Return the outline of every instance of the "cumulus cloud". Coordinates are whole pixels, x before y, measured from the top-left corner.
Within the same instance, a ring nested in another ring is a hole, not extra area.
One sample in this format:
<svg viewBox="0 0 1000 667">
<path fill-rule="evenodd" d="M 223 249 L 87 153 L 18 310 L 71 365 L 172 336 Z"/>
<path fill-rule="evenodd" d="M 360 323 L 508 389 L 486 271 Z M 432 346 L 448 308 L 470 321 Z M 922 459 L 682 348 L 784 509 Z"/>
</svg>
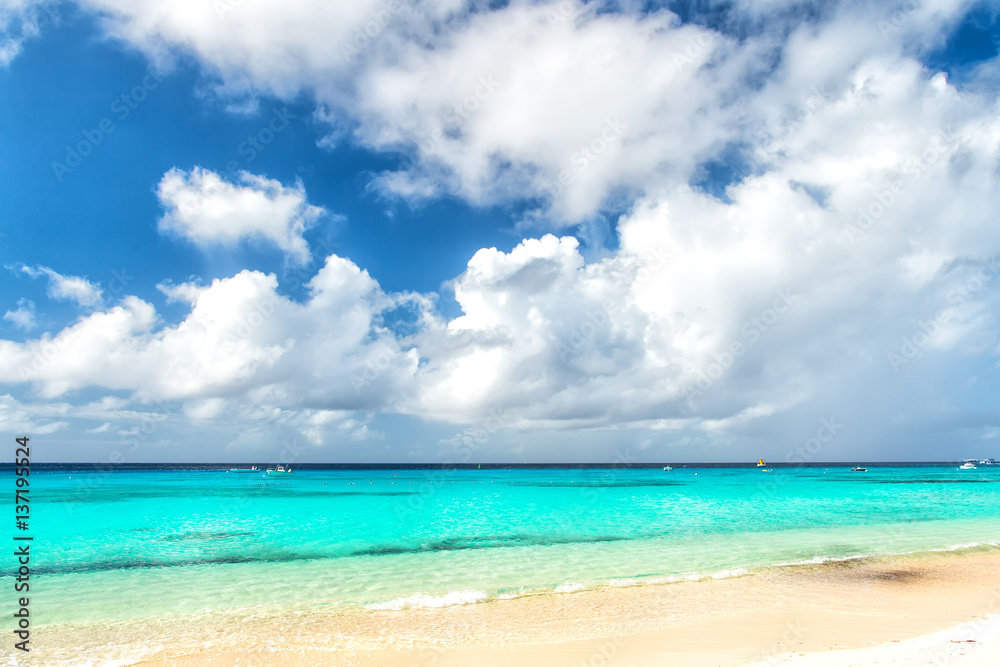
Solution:
<svg viewBox="0 0 1000 667">
<path fill-rule="evenodd" d="M 830 3 L 803 20 L 801 2 L 748 2 L 731 17 L 747 34 L 729 35 L 727 24 L 684 24 L 672 13 L 599 13 L 580 3 L 510 3 L 499 9 L 458 11 L 453 3 L 413 5 L 406 21 L 377 4 L 326 5 L 245 3 L 210 21 L 211 6 L 96 1 L 112 33 L 157 58 L 189 53 L 225 84 L 288 98 L 306 90 L 364 147 L 401 154 L 402 165 L 376 178 L 382 191 L 417 200 L 453 194 L 475 204 L 541 201 L 535 215 L 556 227 L 590 218 L 615 203 L 627 212 L 616 222 L 617 249 L 588 263 L 573 236 L 528 237 L 509 251 L 481 248 L 449 285 L 462 314 L 446 318 L 432 295 L 389 293 L 350 259 L 331 254 L 310 282 L 302 303 L 278 295 L 278 277 L 248 270 L 211 283 L 162 284 L 161 293 L 190 309 L 180 323 L 164 325 L 152 304 L 132 296 L 55 334 L 22 343 L 0 340 L 0 381 L 29 383 L 50 399 L 90 385 L 132 393 L 134 400 L 176 400 L 190 423 L 227 422 L 252 426 L 234 442 L 255 447 L 273 429 L 290 429 L 319 445 L 332 433 L 369 438 L 368 415 L 390 411 L 455 423 L 481 423 L 500 412 L 510 428 L 643 429 L 648 434 L 676 433 L 681 444 L 695 431 L 723 447 L 736 435 L 756 442 L 783 435 L 789 423 L 847 412 L 869 425 L 893 420 L 918 433 L 930 423 L 995 435 L 996 419 L 944 400 L 966 378 L 949 369 L 996 364 L 1000 230 L 995 223 L 1000 132 L 994 88 L 953 83 L 918 60 L 920 50 L 936 47 L 969 6 L 967 2 L 929 2 L 903 12 L 853 3 Z M 305 190 L 246 173 L 234 184 L 199 168 L 167 172 L 157 191 L 166 211 L 160 227 L 204 244 L 264 238 L 301 262 L 309 255 L 302 233 L 321 211 L 308 205 Z M 415 311 L 414 331 L 395 331 L 384 323 L 400 307 Z M 367 40 L 345 49 L 369 21 L 377 21 Z"/>
<path fill-rule="evenodd" d="M 702 432 L 724 440 L 809 404 L 863 410 L 863 398 L 920 391 L 900 377 L 930 375 L 961 360 L 997 354 L 996 280 L 1000 235 L 990 217 L 998 203 L 992 175 L 1000 149 L 1000 129 L 988 99 L 958 88 L 907 59 L 867 61 L 837 87 L 810 96 L 800 114 L 770 118 L 760 126 L 754 156 L 761 170 L 728 187 L 725 201 L 687 184 L 662 187 L 638 200 L 617 223 L 618 250 L 597 261 L 586 263 L 573 236 L 526 239 L 509 252 L 482 248 L 449 286 L 462 313 L 451 319 L 437 313 L 433 295 L 386 294 L 372 277 L 348 259 L 331 255 L 307 285 L 309 297 L 299 304 L 279 295 L 277 277 L 248 270 L 210 284 L 164 284 L 159 288 L 171 300 L 189 305 L 190 313 L 176 325 L 162 326 L 152 305 L 132 296 L 52 336 L 19 344 L 0 341 L 0 381 L 31 383 L 48 398 L 91 385 L 132 392 L 142 400 L 157 398 L 185 401 L 183 412 L 193 422 L 225 419 L 291 429 L 319 443 L 335 421 L 340 433 L 365 431 L 367 412 L 401 412 L 453 423 L 477 423 L 499 409 L 511 428 L 644 428 L 652 432 Z M 396 307 L 416 310 L 415 332 L 393 332 L 381 320 Z M 777 72 L 771 86 L 784 87 L 792 73 Z"/>
<path fill-rule="evenodd" d="M 4 315 L 4 320 L 10 321 L 18 328 L 28 332 L 36 326 L 36 320 L 35 305 L 33 301 L 23 298 L 18 300 L 16 310 L 7 310 Z"/>
<path fill-rule="evenodd" d="M 665 10 L 642 17 L 601 13 L 576 3 L 548 4 L 514 3 L 503 11 L 478 13 L 434 45 L 405 45 L 405 56 L 363 73 L 357 103 L 365 118 L 357 133 L 360 141 L 376 149 L 413 151 L 411 165 L 379 177 L 381 188 L 413 199 L 454 193 L 478 204 L 521 198 L 543 200 L 554 219 L 577 222 L 595 213 L 616 190 L 639 192 L 652 181 L 686 178 L 696 165 L 714 154 L 734 136 L 732 103 L 722 95 L 760 64 L 752 42 L 742 45 L 716 32 L 694 25 L 682 25 L 675 15 Z"/>
<path fill-rule="evenodd" d="M 342 83 L 344 72 L 352 68 L 358 55 L 364 52 L 389 29 L 404 30 L 404 25 L 429 14 L 435 17 L 465 4 L 451 0 L 433 2 L 409 2 L 382 0 L 360 0 L 348 3 L 329 3 L 316 0 L 293 0 L 280 6 L 265 2 L 207 3 L 190 0 L 166 5 L 148 0 L 84 0 L 83 4 L 99 12 L 105 18 L 107 30 L 115 36 L 136 45 L 154 58 L 168 61 L 180 49 L 194 55 L 219 77 L 231 83 L 242 81 L 281 96 L 292 96 L 303 90 L 303 80 Z"/>
<path fill-rule="evenodd" d="M 703 179 L 718 161 L 750 159 L 743 150 L 812 90 L 838 85 L 863 63 L 936 47 L 970 4 L 963 1 L 931 3 L 900 9 L 851 3 L 751 2 L 686 23 L 668 9 L 647 13 L 599 12 L 594 5 L 568 0 L 535 3 L 513 2 L 493 10 L 456 1 L 397 3 L 361 2 L 335 8 L 303 0 L 273 8 L 264 3 L 243 3 L 219 20 L 208 5 L 177 3 L 164 6 L 111 0 L 89 0 L 106 18 L 107 30 L 157 58 L 183 53 L 195 56 L 209 75 L 223 82 L 221 90 L 256 90 L 288 99 L 307 91 L 318 101 L 318 118 L 337 119 L 330 136 L 349 134 L 364 147 L 402 154 L 404 165 L 376 176 L 375 186 L 414 202 L 451 194 L 478 205 L 515 200 L 533 203 L 547 224 L 579 223 L 627 197 Z"/>
<path fill-rule="evenodd" d="M 99 306 L 103 301 L 102 291 L 98 285 L 81 276 L 65 276 L 48 267 L 40 266 L 33 267 L 22 266 L 21 271 L 33 278 L 44 277 L 48 279 L 47 295 L 52 299 L 74 301 L 81 306 L 91 308 Z"/>
<path fill-rule="evenodd" d="M 401 350 L 398 342 L 379 323 L 380 312 L 395 307 L 399 299 L 386 296 L 369 276 L 349 261 L 332 255 L 309 283 L 310 299 L 300 304 L 278 294 L 276 276 L 248 270 L 206 286 L 188 285 L 163 289 L 190 305 L 189 315 L 176 325 L 163 326 L 152 304 L 130 295 L 114 308 L 91 314 L 54 335 L 20 344 L 1 340 L 0 382 L 33 382 L 42 396 L 53 398 L 79 388 L 94 385 L 133 392 L 146 400 L 163 399 L 202 400 L 187 407 L 191 418 L 210 419 L 226 407 L 219 399 L 247 395 L 264 404 L 361 409 L 386 406 L 400 377 L 412 373 L 417 357 Z M 365 378 L 366 368 L 378 359 L 378 377 Z"/>
<path fill-rule="evenodd" d="M 326 211 L 308 204 L 302 183 L 287 188 L 278 181 L 241 171 L 238 184 L 229 183 L 212 171 L 196 167 L 189 172 L 173 168 L 165 174 L 158 185 L 157 194 L 165 212 L 159 223 L 160 231 L 176 233 L 199 245 L 233 244 L 245 239 L 270 241 L 299 264 L 309 260 L 309 250 L 302 234 Z"/>
</svg>

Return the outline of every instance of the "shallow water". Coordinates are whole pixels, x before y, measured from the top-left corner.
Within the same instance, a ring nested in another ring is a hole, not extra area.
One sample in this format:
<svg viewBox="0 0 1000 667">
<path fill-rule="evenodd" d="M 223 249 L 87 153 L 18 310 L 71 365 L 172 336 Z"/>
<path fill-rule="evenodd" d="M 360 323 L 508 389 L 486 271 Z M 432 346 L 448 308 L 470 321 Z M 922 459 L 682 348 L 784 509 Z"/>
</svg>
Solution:
<svg viewBox="0 0 1000 667">
<path fill-rule="evenodd" d="M 600 585 L 738 576 L 755 567 L 995 543 L 1000 532 L 1000 468 L 959 471 L 954 467 L 886 467 L 855 474 L 846 467 L 778 469 L 769 474 L 752 468 L 604 469 L 369 470 L 298 470 L 293 478 L 277 478 L 203 470 L 117 470 L 85 485 L 86 471 L 32 471 L 32 616 L 35 624 L 120 620 L 152 616 L 184 616 L 225 609 L 360 605 L 381 609 L 459 604 L 544 591 L 572 591 Z M 10 585 L 11 558 L 0 562 L 4 586 Z"/>
</svg>

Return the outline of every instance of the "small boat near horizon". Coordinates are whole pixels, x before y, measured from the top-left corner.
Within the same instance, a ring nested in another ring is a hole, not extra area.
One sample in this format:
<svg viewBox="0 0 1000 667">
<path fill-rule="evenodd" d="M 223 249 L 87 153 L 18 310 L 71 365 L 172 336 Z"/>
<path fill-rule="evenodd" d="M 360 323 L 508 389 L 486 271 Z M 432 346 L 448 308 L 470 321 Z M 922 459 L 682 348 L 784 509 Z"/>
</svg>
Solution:
<svg viewBox="0 0 1000 667">
<path fill-rule="evenodd" d="M 959 470 L 973 470 L 977 469 L 976 463 L 978 462 L 978 459 L 967 459 L 959 468 Z"/>
<path fill-rule="evenodd" d="M 269 476 L 281 476 L 292 475 L 294 474 L 291 468 L 289 467 L 286 469 L 284 465 L 279 465 L 272 469 L 267 469 L 265 473 Z"/>
<path fill-rule="evenodd" d="M 253 466 L 249 469 L 239 468 L 233 468 L 226 471 L 229 473 L 256 473 L 261 471 L 257 466 Z"/>
<path fill-rule="evenodd" d="M 764 459 L 760 458 L 755 466 L 759 467 L 757 468 L 766 467 L 766 463 L 765 463 Z"/>
<path fill-rule="evenodd" d="M 663 471 L 672 471 L 673 469 L 673 467 L 669 466 L 665 466 L 664 468 L 663 466 Z"/>
<path fill-rule="evenodd" d="M 868 471 L 867 467 L 860 466 L 856 466 L 851 468 L 852 473 L 853 472 L 866 472 Z"/>
</svg>

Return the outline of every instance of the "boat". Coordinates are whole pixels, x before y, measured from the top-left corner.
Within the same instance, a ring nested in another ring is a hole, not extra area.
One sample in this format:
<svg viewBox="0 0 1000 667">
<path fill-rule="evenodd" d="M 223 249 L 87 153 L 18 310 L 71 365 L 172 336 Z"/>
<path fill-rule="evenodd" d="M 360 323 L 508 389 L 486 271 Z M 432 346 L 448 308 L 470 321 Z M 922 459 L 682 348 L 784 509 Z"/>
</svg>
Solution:
<svg viewBox="0 0 1000 667">
<path fill-rule="evenodd" d="M 228 470 L 227 472 L 232 473 L 252 473 L 261 472 L 257 466 L 252 466 L 250 469 L 234 468 Z"/>
<path fill-rule="evenodd" d="M 294 473 L 290 467 L 286 469 L 284 465 L 279 465 L 272 469 L 267 469 L 266 474 L 270 476 L 278 476 L 293 475 Z"/>
<path fill-rule="evenodd" d="M 983 460 L 979 461 L 979 464 L 985 466 L 991 466 L 998 465 L 998 464 L 995 460 L 991 458 L 988 458 Z"/>
<path fill-rule="evenodd" d="M 958 468 L 961 470 L 973 470 L 977 469 L 976 463 L 979 461 L 976 459 L 968 459 Z"/>
<path fill-rule="evenodd" d="M 766 467 L 766 465 L 765 461 L 761 458 L 762 459 L 759 459 L 756 465 L 760 468 L 761 467 Z"/>
<path fill-rule="evenodd" d="M 671 471 L 674 469 L 670 466 L 665 466 L 663 469 L 663 471 Z"/>
<path fill-rule="evenodd" d="M 853 472 L 866 472 L 869 470 L 865 467 L 861 466 L 856 466 L 851 468 L 852 473 Z"/>
</svg>

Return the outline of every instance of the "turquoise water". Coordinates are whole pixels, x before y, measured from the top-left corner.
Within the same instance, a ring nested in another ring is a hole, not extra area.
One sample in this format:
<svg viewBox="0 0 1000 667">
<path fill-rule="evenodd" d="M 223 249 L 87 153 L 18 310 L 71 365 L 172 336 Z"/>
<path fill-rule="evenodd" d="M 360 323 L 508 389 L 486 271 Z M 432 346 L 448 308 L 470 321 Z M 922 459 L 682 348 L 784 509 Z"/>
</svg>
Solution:
<svg viewBox="0 0 1000 667">
<path fill-rule="evenodd" d="M 778 469 L 771 473 L 745 468 L 612 469 L 366 470 L 299 470 L 290 478 L 179 470 L 117 471 L 88 478 L 86 471 L 32 471 L 32 613 L 37 624 L 194 614 L 215 609 L 355 604 L 384 608 L 443 605 L 544 591 L 571 591 L 590 586 L 738 575 L 753 567 L 995 543 L 1000 537 L 1000 468 L 959 471 L 954 467 L 874 467 L 867 473 L 852 473 L 845 467 Z M 10 586 L 11 558 L 0 561 L 4 587 Z"/>
</svg>

